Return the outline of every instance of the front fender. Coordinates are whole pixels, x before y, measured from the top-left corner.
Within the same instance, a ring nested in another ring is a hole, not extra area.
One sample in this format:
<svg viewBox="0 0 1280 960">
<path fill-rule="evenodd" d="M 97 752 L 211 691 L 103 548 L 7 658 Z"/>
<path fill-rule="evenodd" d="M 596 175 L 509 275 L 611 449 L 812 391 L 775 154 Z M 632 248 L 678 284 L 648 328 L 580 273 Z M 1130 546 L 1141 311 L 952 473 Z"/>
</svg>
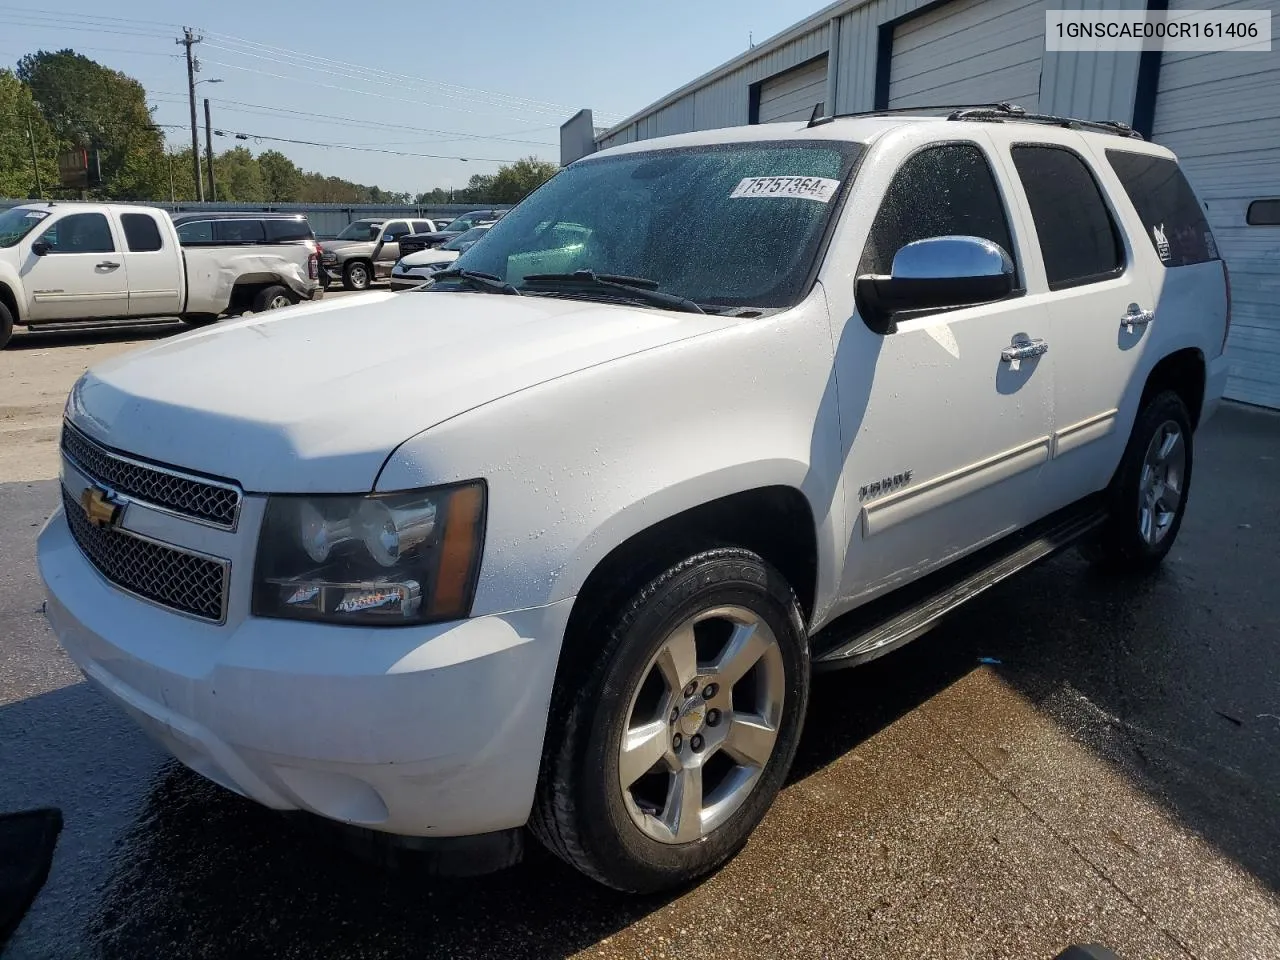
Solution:
<svg viewBox="0 0 1280 960">
<path fill-rule="evenodd" d="M 0 287 L 7 289 L 12 296 L 12 305 L 16 307 L 14 322 L 18 324 L 25 324 L 28 318 L 27 297 L 24 285 L 16 269 L 10 264 L 6 262 L 0 262 Z"/>
<path fill-rule="evenodd" d="M 474 478 L 485 478 L 489 491 L 486 541 L 474 611 L 477 615 L 541 605 L 577 595 L 590 572 L 611 550 L 636 534 L 683 511 L 729 495 L 768 486 L 789 486 L 803 493 L 815 519 L 819 555 L 815 611 L 820 615 L 833 595 L 844 556 L 845 525 L 839 486 L 841 445 L 825 305 L 812 298 L 791 312 L 749 321 L 587 369 L 484 404 L 419 434 L 392 453 L 375 486 L 387 491 Z"/>
</svg>

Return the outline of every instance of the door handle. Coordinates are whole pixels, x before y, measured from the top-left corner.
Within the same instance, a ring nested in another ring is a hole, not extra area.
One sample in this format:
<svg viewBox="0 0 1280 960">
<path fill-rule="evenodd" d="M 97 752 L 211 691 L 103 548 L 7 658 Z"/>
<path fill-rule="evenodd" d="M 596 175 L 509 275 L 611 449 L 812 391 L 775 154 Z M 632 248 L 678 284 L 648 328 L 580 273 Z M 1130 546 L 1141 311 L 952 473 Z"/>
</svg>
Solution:
<svg viewBox="0 0 1280 960">
<path fill-rule="evenodd" d="M 121 265 L 119 262 L 109 261 L 104 261 L 95 265 L 99 268 L 110 270 L 116 269 Z"/>
<path fill-rule="evenodd" d="M 1016 341 L 1001 351 L 1001 359 L 1005 362 L 1012 362 L 1033 359 L 1043 355 L 1048 352 L 1049 346 L 1047 342 L 1042 339 L 1024 340 Z"/>
<path fill-rule="evenodd" d="M 1144 326 L 1152 322 L 1154 318 L 1154 311 L 1146 310 L 1142 309 L 1138 303 L 1131 303 L 1126 313 L 1121 319 L 1121 326 L 1125 328 L 1130 329 L 1136 326 Z"/>
</svg>

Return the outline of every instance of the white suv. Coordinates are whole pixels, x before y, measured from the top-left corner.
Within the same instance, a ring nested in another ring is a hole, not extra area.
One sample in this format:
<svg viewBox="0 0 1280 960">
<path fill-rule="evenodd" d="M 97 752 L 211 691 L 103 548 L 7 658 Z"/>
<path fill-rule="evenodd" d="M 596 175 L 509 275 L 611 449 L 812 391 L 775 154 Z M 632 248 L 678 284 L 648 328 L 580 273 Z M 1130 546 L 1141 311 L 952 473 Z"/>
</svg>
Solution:
<svg viewBox="0 0 1280 960">
<path fill-rule="evenodd" d="M 869 116 L 709 131 L 631 144 L 575 162 L 522 202 L 429 288 L 232 321 L 111 360 L 85 374 L 68 399 L 63 437 L 63 505 L 40 533 L 38 554 L 53 628 L 84 674 L 192 770 L 275 809 L 299 809 L 391 834 L 507 843 L 526 825 L 558 854 L 601 882 L 633 892 L 670 887 L 714 869 L 743 845 L 783 784 L 801 732 L 812 670 L 862 663 L 915 636 L 988 585 L 1074 541 L 1128 574 L 1157 564 L 1176 538 L 1190 487 L 1194 430 L 1217 408 L 1227 370 L 1228 282 L 1200 207 L 1171 154 L 1115 126 L 969 110 L 942 117 Z"/>
</svg>

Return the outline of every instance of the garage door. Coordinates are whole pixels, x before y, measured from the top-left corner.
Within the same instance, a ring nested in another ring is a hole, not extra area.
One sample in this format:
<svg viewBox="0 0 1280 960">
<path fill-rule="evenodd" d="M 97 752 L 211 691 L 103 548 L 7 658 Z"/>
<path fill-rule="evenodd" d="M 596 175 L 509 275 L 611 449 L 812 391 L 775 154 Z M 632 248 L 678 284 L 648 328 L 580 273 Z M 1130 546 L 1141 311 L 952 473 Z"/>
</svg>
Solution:
<svg viewBox="0 0 1280 960">
<path fill-rule="evenodd" d="M 1033 113 L 1038 107 L 1045 22 L 1043 0 L 956 0 L 902 23 L 894 29 L 888 107 L 899 107 L 1010 101 Z"/>
<path fill-rule="evenodd" d="M 823 56 L 819 59 L 768 79 L 761 83 L 758 119 L 760 123 L 808 120 L 813 112 L 815 105 L 826 100 L 827 57 Z"/>
<path fill-rule="evenodd" d="M 1174 150 L 1205 206 L 1217 243 L 1231 270 L 1233 323 L 1228 348 L 1232 372 L 1226 395 L 1241 401 L 1280 408 L 1280 226 L 1262 203 L 1254 207 L 1254 220 L 1273 222 L 1251 225 L 1246 221 L 1250 204 L 1257 199 L 1280 198 L 1280 57 L 1268 52 L 1163 52 L 1152 139 Z M 1170 10 L 1223 8 L 1271 9 L 1273 23 L 1280 22 L 1280 0 L 1249 0 L 1243 3 L 1172 0 Z"/>
</svg>

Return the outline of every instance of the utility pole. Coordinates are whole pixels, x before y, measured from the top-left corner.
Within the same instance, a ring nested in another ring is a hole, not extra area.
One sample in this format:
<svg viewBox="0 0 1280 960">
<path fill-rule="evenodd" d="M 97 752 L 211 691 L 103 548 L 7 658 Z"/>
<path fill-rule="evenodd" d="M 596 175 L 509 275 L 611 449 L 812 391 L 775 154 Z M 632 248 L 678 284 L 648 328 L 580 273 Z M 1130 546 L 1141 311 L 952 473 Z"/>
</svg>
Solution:
<svg viewBox="0 0 1280 960">
<path fill-rule="evenodd" d="M 169 175 L 171 191 L 171 202 L 176 204 L 176 194 L 173 169 L 173 157 L 166 147 L 166 153 L 168 161 Z"/>
<path fill-rule="evenodd" d="M 31 154 L 37 193 L 40 199 L 43 199 L 43 190 L 38 167 L 38 160 L 31 118 L 28 114 L 27 121 L 28 131 L 31 149 Z"/>
<path fill-rule="evenodd" d="M 203 38 L 194 34 L 191 28 L 184 27 L 184 36 L 174 42 L 185 47 L 185 51 L 188 77 L 193 169 L 194 183 L 197 197 L 200 201 L 204 200 L 203 182 L 201 176 L 195 92 L 195 75 L 198 65 L 193 56 L 193 46 L 200 42 Z"/>
<path fill-rule="evenodd" d="M 208 181 L 208 190 L 209 200 L 217 201 L 212 140 L 212 133 L 210 113 L 210 102 L 208 98 L 204 98 L 203 102 L 206 132 L 207 169 Z"/>
</svg>

